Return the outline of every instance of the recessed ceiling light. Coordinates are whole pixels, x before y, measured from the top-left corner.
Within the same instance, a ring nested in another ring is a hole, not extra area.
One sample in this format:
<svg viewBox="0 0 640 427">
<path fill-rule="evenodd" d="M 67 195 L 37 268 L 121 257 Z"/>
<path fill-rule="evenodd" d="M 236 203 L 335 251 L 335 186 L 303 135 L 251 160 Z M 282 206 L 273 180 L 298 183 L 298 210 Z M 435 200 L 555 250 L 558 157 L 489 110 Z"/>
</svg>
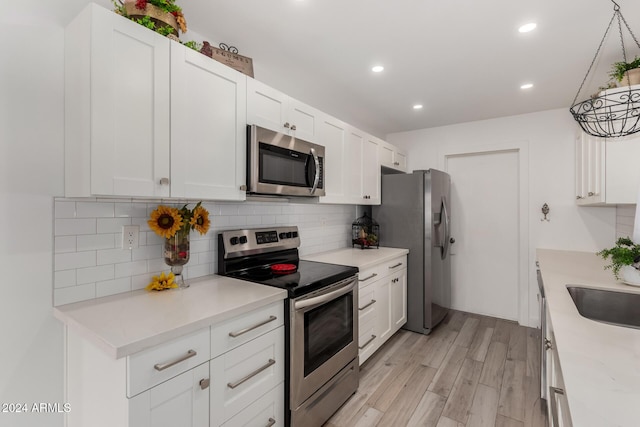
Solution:
<svg viewBox="0 0 640 427">
<path fill-rule="evenodd" d="M 533 84 L 531 83 L 527 83 L 522 85 L 519 87 L 522 89 L 529 89 L 533 87 Z"/>
<path fill-rule="evenodd" d="M 518 31 L 521 33 L 524 33 L 529 32 L 535 29 L 537 25 L 538 24 L 531 22 L 533 23 L 528 23 L 519 27 Z"/>
<path fill-rule="evenodd" d="M 421 104 L 415 104 L 414 106 L 413 104 L 413 109 L 415 110 L 419 110 L 423 108 L 423 105 Z"/>
<path fill-rule="evenodd" d="M 384 67 L 380 65 L 375 65 L 377 66 L 372 67 L 372 71 L 376 73 L 382 72 L 384 69 Z"/>
</svg>

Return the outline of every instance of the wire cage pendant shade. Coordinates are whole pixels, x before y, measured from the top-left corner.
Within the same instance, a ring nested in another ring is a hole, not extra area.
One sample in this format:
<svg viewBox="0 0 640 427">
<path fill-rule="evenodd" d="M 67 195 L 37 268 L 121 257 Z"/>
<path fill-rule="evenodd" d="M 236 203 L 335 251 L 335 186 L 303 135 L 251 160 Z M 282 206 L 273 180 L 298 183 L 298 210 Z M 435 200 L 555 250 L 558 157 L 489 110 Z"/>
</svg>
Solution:
<svg viewBox="0 0 640 427">
<path fill-rule="evenodd" d="M 624 63 L 628 63 L 623 36 L 623 24 L 640 50 L 640 44 L 620 11 L 620 6 L 613 0 L 614 12 L 594 57 L 569 110 L 584 132 L 597 137 L 621 137 L 640 132 L 640 85 L 632 86 L 628 74 L 623 79 L 622 83 L 628 85 L 620 87 L 604 90 L 588 99 L 577 103 L 576 101 L 599 54 L 601 48 L 614 22 L 617 21 Z"/>
</svg>

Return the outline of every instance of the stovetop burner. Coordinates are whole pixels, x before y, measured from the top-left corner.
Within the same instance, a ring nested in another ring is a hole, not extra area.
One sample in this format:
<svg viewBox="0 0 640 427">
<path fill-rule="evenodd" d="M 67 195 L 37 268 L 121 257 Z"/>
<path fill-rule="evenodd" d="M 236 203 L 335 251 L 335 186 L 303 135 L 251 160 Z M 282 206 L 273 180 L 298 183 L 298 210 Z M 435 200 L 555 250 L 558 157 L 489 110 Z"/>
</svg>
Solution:
<svg viewBox="0 0 640 427">
<path fill-rule="evenodd" d="M 283 227 L 272 229 L 264 229 L 225 231 L 218 236 L 218 274 L 276 287 L 286 289 L 292 298 L 312 292 L 357 274 L 358 269 L 354 267 L 300 260 L 298 254 L 299 239 L 297 227 Z M 273 272 L 272 267 L 282 264 L 292 264 L 295 268 L 290 273 L 285 270 Z"/>
</svg>

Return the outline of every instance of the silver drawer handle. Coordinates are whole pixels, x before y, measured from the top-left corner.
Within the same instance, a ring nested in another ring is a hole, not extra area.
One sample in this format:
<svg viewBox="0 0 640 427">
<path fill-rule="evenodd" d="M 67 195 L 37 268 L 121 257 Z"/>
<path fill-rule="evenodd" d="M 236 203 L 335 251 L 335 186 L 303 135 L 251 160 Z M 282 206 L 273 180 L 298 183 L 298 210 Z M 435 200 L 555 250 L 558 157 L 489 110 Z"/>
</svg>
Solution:
<svg viewBox="0 0 640 427">
<path fill-rule="evenodd" d="M 377 276 L 377 273 L 373 273 L 373 274 L 365 278 L 361 279 L 359 279 L 359 282 L 363 282 L 371 279 Z"/>
<path fill-rule="evenodd" d="M 388 267 L 389 269 L 393 269 L 398 267 L 402 265 L 403 263 L 401 262 L 397 264 L 392 266 Z"/>
<path fill-rule="evenodd" d="M 270 427 L 274 425 L 276 422 L 277 421 L 273 418 L 269 418 L 268 421 L 269 421 L 267 425 L 266 426 L 266 427 Z"/>
<path fill-rule="evenodd" d="M 564 391 L 565 390 L 551 386 L 549 388 L 551 400 L 551 411 L 553 426 L 557 426 L 558 424 L 558 412 L 557 408 L 556 395 L 564 395 Z"/>
<path fill-rule="evenodd" d="M 234 383 L 228 383 L 227 386 L 232 389 L 234 389 L 258 374 L 276 363 L 274 359 L 269 359 L 269 361 L 263 366 L 257 369 L 249 374 L 243 378 Z"/>
<path fill-rule="evenodd" d="M 234 338 L 244 334 L 264 325 L 277 319 L 277 317 L 275 316 L 271 316 L 266 320 L 259 323 L 236 332 L 230 332 L 228 335 Z"/>
<path fill-rule="evenodd" d="M 157 371 L 162 371 L 177 364 L 197 355 L 197 352 L 191 349 L 189 349 L 186 355 L 179 357 L 176 359 L 172 361 L 161 364 L 155 364 L 154 367 Z"/>
<path fill-rule="evenodd" d="M 359 347 L 360 351 L 361 350 L 368 346 L 376 337 L 376 335 L 372 335 L 371 337 L 364 345 L 360 346 Z"/>
<path fill-rule="evenodd" d="M 364 306 L 360 308 L 359 306 L 358 310 L 361 311 L 362 311 L 374 304 L 376 303 L 376 300 L 371 300 L 369 303 Z"/>
</svg>

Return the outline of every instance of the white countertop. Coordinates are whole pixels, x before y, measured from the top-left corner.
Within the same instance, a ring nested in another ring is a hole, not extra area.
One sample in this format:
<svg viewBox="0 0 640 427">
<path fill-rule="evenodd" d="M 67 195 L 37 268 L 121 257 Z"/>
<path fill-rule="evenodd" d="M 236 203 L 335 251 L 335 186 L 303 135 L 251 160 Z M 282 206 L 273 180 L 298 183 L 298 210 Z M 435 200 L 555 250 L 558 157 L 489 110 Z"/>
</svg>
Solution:
<svg viewBox="0 0 640 427">
<path fill-rule="evenodd" d="M 245 313 L 285 298 L 288 294 L 285 290 L 215 275 L 189 281 L 190 287 L 186 289 L 175 289 L 157 292 L 144 290 L 55 307 L 54 316 L 83 336 L 97 345 L 114 358 L 121 358 L 205 327 Z"/>
<path fill-rule="evenodd" d="M 362 271 L 376 266 L 381 263 L 391 260 L 394 258 L 408 254 L 408 249 L 381 247 L 377 249 L 346 248 L 332 251 L 309 255 L 301 257 L 303 260 L 322 262 L 357 267 Z"/>
<path fill-rule="evenodd" d="M 543 279 L 548 311 L 553 329 L 572 420 L 575 427 L 598 427 L 619 426 L 630 427 L 640 425 L 640 329 L 636 329 L 610 325 L 584 318 L 578 312 L 566 288 L 567 285 L 578 285 L 591 288 L 608 289 L 640 294 L 640 288 L 618 283 L 610 270 L 604 270 L 605 261 L 593 253 L 537 249 L 537 255 Z"/>
</svg>

